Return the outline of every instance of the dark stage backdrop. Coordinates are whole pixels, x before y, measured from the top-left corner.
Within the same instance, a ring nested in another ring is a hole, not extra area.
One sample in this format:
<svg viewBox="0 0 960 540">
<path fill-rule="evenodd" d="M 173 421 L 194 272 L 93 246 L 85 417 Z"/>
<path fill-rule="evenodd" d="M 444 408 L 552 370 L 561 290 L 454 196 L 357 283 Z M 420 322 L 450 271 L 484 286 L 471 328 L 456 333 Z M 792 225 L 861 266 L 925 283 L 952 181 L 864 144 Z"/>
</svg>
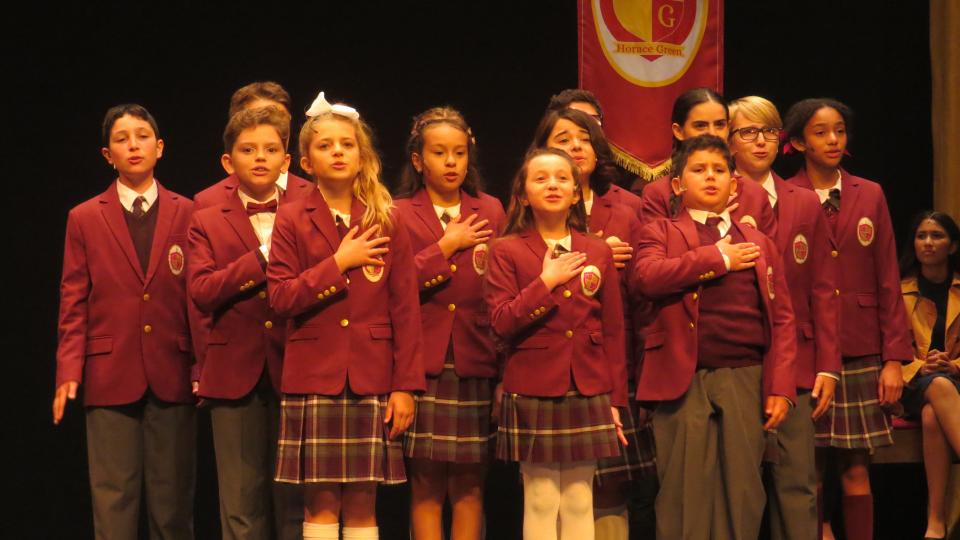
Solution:
<svg viewBox="0 0 960 540">
<path fill-rule="evenodd" d="M 8 305 L 5 321 L 4 440 L 6 497 L 0 529 L 9 538 L 92 538 L 81 408 L 72 403 L 63 425 L 55 430 L 50 423 L 61 251 L 67 210 L 102 191 L 113 178 L 100 154 L 100 120 L 107 107 L 122 102 L 140 102 L 155 114 L 167 146 L 156 175 L 167 187 L 189 196 L 224 175 L 218 163 L 228 98 L 235 88 L 258 79 L 278 80 L 293 94 L 295 124 L 318 90 L 357 107 L 376 132 L 388 183 L 396 180 L 411 116 L 428 107 L 446 103 L 463 110 L 477 136 L 490 192 L 502 196 L 550 95 L 577 84 L 576 2 L 419 2 L 314 4 L 309 8 L 270 2 L 251 8 L 180 0 L 106 7 L 83 3 L 62 7 L 31 7 L 29 14 L 5 18 L 4 76 L 8 93 L 4 115 L 11 119 L 4 135 L 4 180 L 15 214 L 6 220 L 6 254 Z M 728 0 L 726 10 L 726 96 L 733 97 L 756 93 L 770 98 L 783 109 L 802 97 L 830 95 L 849 103 L 857 113 L 847 166 L 853 173 L 883 182 L 900 236 L 910 215 L 931 204 L 930 80 L 926 2 L 747 2 Z M 889 538 L 921 535 L 921 469 L 879 471 L 884 497 L 878 519 Z M 213 538 L 218 527 L 212 454 L 205 417 L 201 429 L 197 522 L 198 538 Z M 400 519 L 405 512 L 402 492 L 393 491 L 383 509 Z M 496 516 L 499 524 L 515 525 L 521 509 Z M 776 169 L 790 175 L 799 163 L 780 162 Z M 497 486 L 498 494 L 517 491 L 515 482 Z M 910 527 L 903 535 L 891 527 Z"/>
</svg>

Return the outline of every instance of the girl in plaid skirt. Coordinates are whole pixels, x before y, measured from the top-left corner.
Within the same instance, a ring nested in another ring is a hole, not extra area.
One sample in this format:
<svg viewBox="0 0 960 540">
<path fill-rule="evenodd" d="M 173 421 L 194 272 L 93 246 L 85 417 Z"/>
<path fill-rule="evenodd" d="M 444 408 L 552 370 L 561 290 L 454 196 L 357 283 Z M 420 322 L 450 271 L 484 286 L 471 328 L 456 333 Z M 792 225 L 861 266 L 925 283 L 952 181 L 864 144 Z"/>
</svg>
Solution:
<svg viewBox="0 0 960 540">
<path fill-rule="evenodd" d="M 872 539 L 873 505 L 868 470 L 870 454 L 875 447 L 892 445 L 891 426 L 885 409 L 893 406 L 899 398 L 903 384 L 900 365 L 913 357 L 904 306 L 899 290 L 899 277 L 892 225 L 883 191 L 879 184 L 851 175 L 840 167 L 846 148 L 852 112 L 846 105 L 831 99 L 813 98 L 795 103 L 786 114 L 784 125 L 789 153 L 794 149 L 803 154 L 805 165 L 789 182 L 817 192 L 829 226 L 833 248 L 831 254 L 842 268 L 835 293 L 840 299 L 839 319 L 842 368 L 833 407 L 817 420 L 818 468 L 822 474 L 827 459 L 835 460 L 841 478 L 844 524 L 848 540 Z M 833 539 L 828 504 L 824 504 L 824 538 Z"/>
<path fill-rule="evenodd" d="M 578 165 L 564 152 L 556 149 L 532 149 L 514 180 L 504 236 L 492 245 L 485 294 L 491 313 L 492 329 L 505 348 L 507 356 L 497 394 L 502 397 L 496 455 L 501 459 L 520 462 L 524 486 L 524 539 L 556 539 L 558 518 L 561 538 L 594 539 L 592 482 L 597 460 L 620 454 L 620 444 L 627 446 L 618 409 L 627 405 L 624 321 L 618 277 L 610 247 L 603 241 L 585 233 L 586 225 Z"/>
<path fill-rule="evenodd" d="M 310 109 L 299 137 L 302 168 L 318 182 L 318 190 L 308 197 L 281 206 L 276 219 L 267 271 L 270 302 L 277 313 L 290 319 L 283 365 L 281 415 L 276 481 L 304 484 L 305 521 L 303 539 L 338 539 L 341 517 L 344 539 L 378 538 L 375 514 L 376 484 L 406 481 L 399 437 L 410 424 L 415 410 L 412 393 L 426 388 L 421 357 L 420 315 L 409 236 L 391 214 L 392 198 L 379 180 L 380 163 L 372 145 L 369 129 L 352 107 L 328 104 L 321 93 Z"/>
<path fill-rule="evenodd" d="M 625 327 L 628 374 L 634 374 L 636 343 L 640 339 L 634 329 L 642 325 L 649 302 L 637 296 L 635 300 L 628 292 L 630 273 L 625 270 L 630 263 L 641 225 L 636 212 L 629 204 L 640 204 L 639 197 L 617 187 L 615 183 L 618 174 L 611 150 L 601 127 L 595 118 L 580 110 L 566 108 L 546 113 L 533 138 L 533 147 L 560 149 L 570 155 L 581 169 L 588 231 L 606 241 L 611 248 L 620 279 L 621 294 L 626 314 Z M 636 425 L 631 411 L 637 406 L 631 398 L 630 406 L 619 411 L 625 435 L 631 444 L 621 449 L 620 455 L 599 461 L 594 483 L 595 522 L 597 539 L 624 540 L 628 537 L 627 492 L 630 482 L 645 474 L 656 475 L 652 430 L 649 425 Z M 636 385 L 630 380 L 628 396 L 632 396 Z"/>
<path fill-rule="evenodd" d="M 453 540 L 480 539 L 483 515 L 483 485 L 490 456 L 492 395 L 497 371 L 496 351 L 489 330 L 489 314 L 482 296 L 482 282 L 486 267 L 487 243 L 502 226 L 504 214 L 500 201 L 480 191 L 481 180 L 476 163 L 476 145 L 469 127 L 460 112 L 448 107 L 435 107 L 415 117 L 407 146 L 408 160 L 403 172 L 401 189 L 407 196 L 396 200 L 398 221 L 410 234 L 421 301 L 424 364 L 427 376 L 427 392 L 416 397 L 416 417 L 404 440 L 405 455 L 409 458 L 412 496 L 411 512 L 413 537 L 419 540 L 442 539 L 442 514 L 445 498 L 449 497 L 452 509 L 452 536 Z"/>
</svg>

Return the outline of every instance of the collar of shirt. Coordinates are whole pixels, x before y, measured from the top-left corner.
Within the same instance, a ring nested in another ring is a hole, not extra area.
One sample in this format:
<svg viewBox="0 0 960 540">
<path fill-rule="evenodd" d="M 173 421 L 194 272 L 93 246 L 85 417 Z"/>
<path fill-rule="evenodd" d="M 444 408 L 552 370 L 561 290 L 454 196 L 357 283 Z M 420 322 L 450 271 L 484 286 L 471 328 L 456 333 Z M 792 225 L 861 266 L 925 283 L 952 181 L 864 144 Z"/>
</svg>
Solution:
<svg viewBox="0 0 960 540">
<path fill-rule="evenodd" d="M 829 197 L 829 193 L 832 189 L 836 189 L 842 191 L 842 174 L 838 169 L 836 183 L 832 187 L 821 189 L 814 189 L 819 199 L 822 205 Z"/>
<path fill-rule="evenodd" d="M 288 177 L 288 172 L 283 170 L 275 183 L 280 189 L 284 191 L 287 189 Z"/>
<path fill-rule="evenodd" d="M 242 190 L 238 189 L 237 193 L 245 209 L 249 203 L 266 203 L 276 199 L 279 202 L 279 191 L 275 189 L 274 193 L 267 199 L 263 201 L 258 201 L 246 195 Z"/>
<path fill-rule="evenodd" d="M 585 197 L 583 200 L 586 212 L 588 216 L 592 214 L 592 208 L 595 198 L 595 193 L 591 190 L 589 198 Z"/>
<path fill-rule="evenodd" d="M 338 215 L 344 223 L 347 228 L 351 227 L 350 226 L 350 218 L 351 218 L 350 214 L 344 214 L 333 208 L 330 208 L 330 212 L 335 222 Z"/>
<path fill-rule="evenodd" d="M 461 207 L 461 202 L 453 206 L 446 207 L 439 206 L 434 204 L 433 207 L 438 219 L 441 219 L 442 224 L 442 216 L 444 212 L 448 213 L 451 219 L 459 215 Z"/>
<path fill-rule="evenodd" d="M 767 176 L 760 185 L 766 191 L 771 208 L 775 207 L 778 199 L 775 183 L 772 172 L 768 172 Z"/>
<path fill-rule="evenodd" d="M 549 250 L 554 250 L 556 245 L 558 244 L 565 248 L 568 252 L 572 250 L 572 236 L 568 234 L 568 235 L 560 239 L 543 239 Z"/>
<path fill-rule="evenodd" d="M 143 193 L 139 193 L 117 180 L 117 186 L 118 194 L 121 205 L 126 211 L 131 212 L 133 204 L 137 197 L 142 195 L 146 200 L 146 204 L 143 209 L 145 212 L 149 210 L 158 197 L 158 191 L 157 184 L 155 180 L 151 182 L 151 186 Z"/>
<path fill-rule="evenodd" d="M 717 226 L 719 232 L 721 237 L 725 236 L 732 224 L 732 220 L 728 210 L 724 210 L 720 215 L 709 211 L 687 208 L 687 210 L 692 219 L 698 223 L 705 224 L 709 217 L 718 217 L 722 220 Z"/>
</svg>

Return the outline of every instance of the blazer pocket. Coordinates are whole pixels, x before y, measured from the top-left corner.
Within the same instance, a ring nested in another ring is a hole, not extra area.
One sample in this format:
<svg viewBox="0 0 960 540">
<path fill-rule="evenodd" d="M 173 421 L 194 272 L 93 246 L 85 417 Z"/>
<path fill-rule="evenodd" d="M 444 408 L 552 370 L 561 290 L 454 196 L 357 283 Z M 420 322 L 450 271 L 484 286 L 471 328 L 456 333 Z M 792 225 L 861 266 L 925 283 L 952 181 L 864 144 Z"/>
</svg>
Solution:
<svg viewBox="0 0 960 540">
<path fill-rule="evenodd" d="M 655 332 L 647 335 L 644 339 L 644 349 L 649 350 L 659 348 L 663 346 L 665 341 L 665 331 Z"/>
<path fill-rule="evenodd" d="M 519 350 L 534 349 L 547 349 L 552 341 L 556 341 L 548 336 L 544 336 L 534 335 L 515 345 L 515 349 Z"/>
<path fill-rule="evenodd" d="M 377 340 L 392 340 L 392 326 L 388 325 L 380 325 L 376 326 L 369 326 L 369 330 L 371 338 Z"/>
<path fill-rule="evenodd" d="M 798 328 L 800 335 L 809 340 L 814 339 L 814 333 L 813 326 L 809 323 L 799 323 Z"/>
<path fill-rule="evenodd" d="M 192 346 L 190 338 L 188 335 L 178 335 L 177 340 L 178 347 L 181 352 L 188 353 L 192 352 Z"/>
<path fill-rule="evenodd" d="M 860 307 L 878 307 L 878 301 L 876 295 L 872 293 L 857 293 L 856 296 L 857 302 Z"/>
<path fill-rule="evenodd" d="M 108 354 L 112 352 L 112 336 L 102 336 L 100 337 L 92 337 L 87 340 L 85 350 L 85 355 L 90 356 Z"/>
</svg>

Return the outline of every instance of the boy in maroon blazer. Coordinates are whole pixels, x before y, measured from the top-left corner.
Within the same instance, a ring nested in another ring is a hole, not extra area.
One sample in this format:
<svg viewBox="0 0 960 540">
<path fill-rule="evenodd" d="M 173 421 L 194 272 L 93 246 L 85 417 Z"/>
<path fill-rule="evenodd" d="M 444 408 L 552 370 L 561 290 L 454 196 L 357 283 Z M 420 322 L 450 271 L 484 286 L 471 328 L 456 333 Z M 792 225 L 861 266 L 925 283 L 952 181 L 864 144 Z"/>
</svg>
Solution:
<svg viewBox="0 0 960 540">
<path fill-rule="evenodd" d="M 289 115 L 291 107 L 291 98 L 288 92 L 278 83 L 271 81 L 257 81 L 244 86 L 235 91 L 231 98 L 228 113 L 228 119 L 243 110 L 272 106 L 282 109 Z M 194 203 L 197 210 L 230 201 L 239 186 L 239 180 L 232 172 L 229 176 L 197 193 L 194 197 Z M 289 190 L 298 193 L 294 198 L 305 196 L 315 187 L 313 183 L 289 172 L 289 162 L 283 166 L 280 174 L 276 180 L 276 184 L 282 192 Z"/>
<path fill-rule="evenodd" d="M 285 110 L 270 106 L 243 110 L 232 116 L 224 132 L 225 153 L 222 158 L 223 168 L 240 182 L 227 202 L 195 212 L 189 232 L 191 260 L 188 268 L 189 296 L 205 316 L 202 324 L 194 324 L 194 334 L 202 334 L 206 348 L 199 361 L 198 394 L 209 403 L 217 465 L 223 538 L 299 538 L 301 529 L 299 490 L 291 486 L 273 484 L 271 478 L 277 441 L 279 414 L 279 388 L 286 323 L 269 308 L 265 272 L 277 206 L 309 193 L 288 190 L 281 194 L 275 180 L 291 160 L 287 152 L 290 118 Z"/>
<path fill-rule="evenodd" d="M 656 302 L 657 318 L 647 330 L 644 357 L 639 369 L 637 399 L 655 406 L 652 414 L 661 487 L 656 501 L 658 538 L 711 538 L 711 534 L 737 539 L 757 538 L 765 505 L 760 471 L 765 443 L 764 431 L 776 428 L 783 421 L 795 396 L 794 358 L 796 350 L 794 318 L 780 257 L 773 241 L 752 228 L 734 222 L 726 208 L 732 184 L 733 161 L 724 140 L 708 135 L 684 140 L 674 158 L 673 190 L 683 198 L 684 209 L 676 218 L 651 222 L 641 232 L 635 272 L 640 292 Z"/>
<path fill-rule="evenodd" d="M 186 236 L 193 202 L 161 187 L 152 174 L 163 149 L 154 118 L 140 105 L 119 105 L 108 110 L 103 123 L 104 158 L 117 170 L 118 178 L 105 192 L 73 208 L 68 215 L 61 290 L 56 386 L 53 408 L 54 424 L 61 422 L 66 402 L 76 398 L 78 388 L 83 383 L 89 468 L 96 538 L 136 539 L 141 495 L 144 490 L 151 538 L 192 538 L 196 423 L 190 381 L 192 359 L 185 292 Z"/>
<path fill-rule="evenodd" d="M 747 96 L 730 103 L 731 130 L 729 143 L 742 181 L 760 186 L 766 193 L 778 222 L 775 241 L 781 253 L 797 322 L 797 352 L 796 365 L 798 398 L 795 409 L 777 430 L 775 460 L 768 464 L 765 478 L 770 516 L 770 531 L 772 540 L 817 538 L 817 479 L 814 446 L 815 433 L 814 422 L 830 408 L 841 368 L 838 340 L 838 299 L 835 293 L 837 277 L 837 253 L 818 199 L 813 193 L 788 183 L 777 176 L 771 169 L 777 153 L 782 122 L 776 107 L 769 101 L 759 96 Z"/>
</svg>

